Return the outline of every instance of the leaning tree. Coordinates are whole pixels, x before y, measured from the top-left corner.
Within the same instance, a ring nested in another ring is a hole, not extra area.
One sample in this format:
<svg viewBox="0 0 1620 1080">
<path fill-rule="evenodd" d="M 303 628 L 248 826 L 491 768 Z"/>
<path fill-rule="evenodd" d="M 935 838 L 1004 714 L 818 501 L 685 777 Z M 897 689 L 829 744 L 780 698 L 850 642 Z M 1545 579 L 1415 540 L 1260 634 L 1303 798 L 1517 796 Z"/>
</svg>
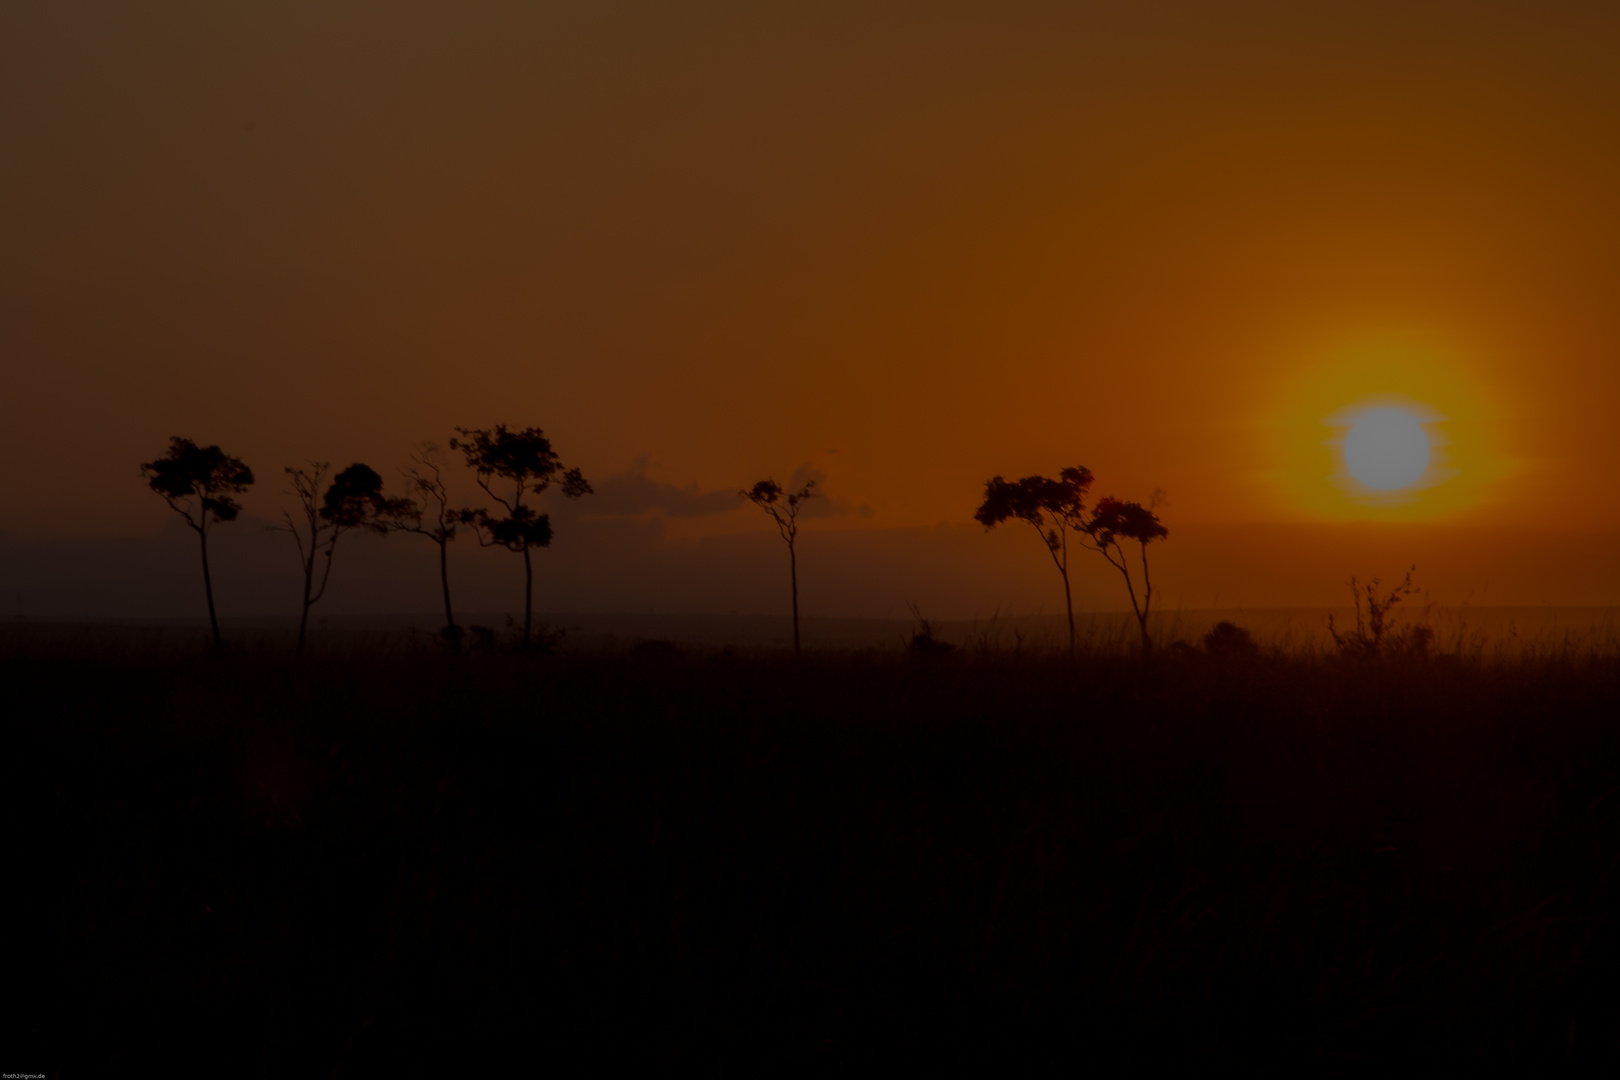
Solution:
<svg viewBox="0 0 1620 1080">
<path fill-rule="evenodd" d="M 758 481 L 752 488 L 740 491 L 739 495 L 763 509 L 774 521 L 789 550 L 793 629 L 794 653 L 796 660 L 800 655 L 799 607 L 796 574 L 796 557 L 797 517 L 804 503 L 813 496 L 816 480 L 809 480 L 797 492 L 786 492 L 773 478 Z"/>
<path fill-rule="evenodd" d="M 481 546 L 498 546 L 523 555 L 525 571 L 525 592 L 523 645 L 532 643 L 532 548 L 549 546 L 553 534 L 548 516 L 525 502 L 525 495 L 540 496 L 556 483 L 563 495 L 574 500 L 593 491 L 578 468 L 565 468 L 540 427 L 511 431 L 503 424 L 491 429 L 455 428 L 460 438 L 450 439 L 450 449 L 461 451 L 480 488 L 500 506 L 498 513 L 482 507 L 459 510 L 457 521 L 474 526 Z"/>
<path fill-rule="evenodd" d="M 1016 481 L 1008 481 L 997 475 L 987 482 L 984 501 L 974 515 L 976 521 L 989 530 L 1004 522 L 1015 520 L 1029 524 L 1039 535 L 1062 579 L 1067 614 L 1070 654 L 1075 651 L 1076 637 L 1069 572 L 1070 537 L 1084 545 L 1086 535 L 1085 496 L 1093 480 L 1090 469 L 1076 466 L 1063 469 L 1056 479 L 1043 476 L 1028 476 Z"/>
<path fill-rule="evenodd" d="M 443 636 L 452 643 L 459 643 L 462 635 L 454 619 L 448 575 L 447 554 L 448 543 L 456 536 L 458 513 L 451 508 L 448 491 L 443 478 L 443 462 L 441 452 L 435 443 L 422 443 L 402 472 L 409 488 L 420 498 L 420 502 L 410 500 L 411 513 L 395 527 L 400 531 L 422 535 L 433 541 L 438 549 L 441 586 L 446 623 Z"/>
<path fill-rule="evenodd" d="M 1148 628 L 1148 619 L 1153 591 L 1148 565 L 1147 544 L 1167 537 L 1168 532 L 1151 508 L 1106 496 L 1097 503 L 1086 526 L 1086 532 L 1094 547 L 1123 575 L 1139 628 L 1143 653 L 1151 651 L 1152 643 Z M 1134 541 L 1139 547 L 1142 581 L 1140 598 L 1134 583 L 1127 556 L 1121 540 Z"/>
<path fill-rule="evenodd" d="M 289 492 L 298 500 L 301 523 L 289 512 L 283 512 L 284 525 L 272 527 L 291 534 L 297 542 L 303 576 L 302 608 L 296 649 L 301 656 L 306 643 L 309 608 L 322 598 L 329 582 L 336 544 L 343 533 L 358 529 L 382 534 L 408 520 L 416 509 L 409 499 L 384 497 L 381 476 L 368 466 L 356 462 L 336 475 L 322 491 L 329 462 L 310 462 L 310 468 L 285 468 L 290 484 Z M 315 582 L 317 561 L 322 563 L 318 587 Z"/>
<path fill-rule="evenodd" d="M 239 459 L 224 454 L 218 446 L 199 447 L 189 439 L 173 436 L 165 457 L 141 465 L 141 472 L 151 490 L 160 495 L 199 537 L 206 597 L 214 643 L 222 644 L 212 588 L 207 543 L 210 530 L 215 523 L 235 520 L 241 508 L 232 496 L 243 493 L 255 480 L 251 469 Z"/>
</svg>

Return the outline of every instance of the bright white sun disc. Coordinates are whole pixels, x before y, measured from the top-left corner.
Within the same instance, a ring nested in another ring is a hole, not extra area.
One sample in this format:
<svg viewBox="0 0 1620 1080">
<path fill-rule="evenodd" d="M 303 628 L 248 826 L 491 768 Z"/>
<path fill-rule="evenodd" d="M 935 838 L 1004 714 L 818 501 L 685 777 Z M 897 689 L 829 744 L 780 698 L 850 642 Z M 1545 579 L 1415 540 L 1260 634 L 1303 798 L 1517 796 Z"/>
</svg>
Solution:
<svg viewBox="0 0 1620 1080">
<path fill-rule="evenodd" d="M 1379 408 L 1360 414 L 1355 420 L 1343 444 L 1344 465 L 1355 479 L 1370 488 L 1381 491 L 1392 491 L 1412 485 L 1423 475 L 1430 462 L 1430 441 L 1421 421 L 1409 412 L 1394 408 Z"/>
</svg>

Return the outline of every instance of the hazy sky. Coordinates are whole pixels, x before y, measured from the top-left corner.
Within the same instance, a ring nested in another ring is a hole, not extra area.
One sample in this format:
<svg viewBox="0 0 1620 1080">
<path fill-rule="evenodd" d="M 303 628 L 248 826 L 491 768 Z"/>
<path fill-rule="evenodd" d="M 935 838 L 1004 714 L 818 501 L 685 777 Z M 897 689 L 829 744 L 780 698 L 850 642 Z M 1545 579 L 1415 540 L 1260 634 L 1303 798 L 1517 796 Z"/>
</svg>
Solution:
<svg viewBox="0 0 1620 1080">
<path fill-rule="evenodd" d="M 967 522 L 987 478 L 1088 464 L 1102 491 L 1139 499 L 1162 487 L 1170 525 L 1385 518 L 1534 531 L 1620 529 L 1620 140 L 1620 8 L 1608 3 L 878 3 L 94 3 L 9 1 L 0 7 L 1 449 L 14 465 L 1 530 L 15 536 L 152 534 L 168 513 L 135 474 L 175 433 L 222 445 L 259 471 L 248 511 L 273 516 L 282 465 L 364 459 L 389 475 L 414 443 L 462 425 L 540 425 L 595 480 L 619 476 L 619 511 L 664 514 L 670 535 L 768 527 L 718 497 L 768 473 L 819 470 L 851 529 Z M 1331 415 L 1385 398 L 1422 409 L 1439 452 L 1429 486 L 1396 506 L 1367 501 L 1334 484 Z"/>
</svg>

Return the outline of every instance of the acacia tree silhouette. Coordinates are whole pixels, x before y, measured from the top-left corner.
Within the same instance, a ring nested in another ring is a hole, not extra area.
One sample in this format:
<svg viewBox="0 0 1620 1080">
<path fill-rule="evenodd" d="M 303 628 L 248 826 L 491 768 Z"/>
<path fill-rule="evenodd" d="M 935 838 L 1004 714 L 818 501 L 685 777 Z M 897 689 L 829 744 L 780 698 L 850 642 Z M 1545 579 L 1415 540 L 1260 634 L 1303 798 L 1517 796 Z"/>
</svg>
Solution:
<svg viewBox="0 0 1620 1080">
<path fill-rule="evenodd" d="M 411 457 L 412 464 L 401 470 L 409 488 L 421 497 L 421 503 L 409 499 L 409 520 L 402 520 L 397 526 L 398 530 L 426 536 L 438 546 L 441 584 L 446 623 L 444 635 L 453 645 L 459 645 L 462 633 L 453 616 L 447 566 L 447 545 L 456 536 L 457 512 L 450 509 L 448 493 L 442 477 L 443 461 L 438 446 L 430 442 L 421 445 Z M 423 522 L 425 509 L 431 509 L 432 519 L 431 524 Z"/>
<path fill-rule="evenodd" d="M 290 512 L 283 512 L 285 524 L 271 529 L 290 533 L 297 542 L 304 579 L 297 651 L 301 657 L 307 638 L 307 622 L 310 608 L 323 597 L 330 578 L 336 543 L 343 533 L 358 528 L 384 534 L 408 519 L 415 507 L 409 499 L 389 499 L 382 494 L 382 477 L 369 467 L 356 462 L 335 476 L 323 493 L 320 488 L 330 464 L 326 462 L 310 462 L 310 469 L 285 468 L 291 487 L 289 493 L 298 498 L 303 524 L 296 522 Z M 325 557 L 318 588 L 314 585 L 316 561 Z"/>
<path fill-rule="evenodd" d="M 206 595 L 214 644 L 219 646 L 223 644 L 216 613 L 207 548 L 208 533 L 215 523 L 235 520 L 241 508 L 232 496 L 243 493 L 254 481 L 253 472 L 240 459 L 224 454 L 218 446 L 200 447 L 188 439 L 173 435 L 168 453 L 164 457 L 141 465 L 141 474 L 152 490 L 161 496 L 172 509 L 181 515 L 199 538 Z"/>
<path fill-rule="evenodd" d="M 794 653 L 796 660 L 801 654 L 798 597 L 796 577 L 796 553 L 797 517 L 802 505 L 814 494 L 815 480 L 808 480 L 799 491 L 788 493 L 771 478 L 756 483 L 752 488 L 739 491 L 739 495 L 765 510 L 775 523 L 789 550 L 794 646 Z"/>
<path fill-rule="evenodd" d="M 1105 496 L 1097 504 L 1085 528 L 1094 546 L 1124 577 L 1131 603 L 1138 622 L 1143 653 L 1151 651 L 1152 643 L 1148 628 L 1148 618 L 1153 590 L 1148 568 L 1147 545 L 1153 541 L 1166 538 L 1168 533 L 1150 507 Z M 1119 542 L 1122 538 L 1139 543 L 1143 590 L 1139 601 L 1125 553 Z"/>
<path fill-rule="evenodd" d="M 525 571 L 524 646 L 531 644 L 532 610 L 532 575 L 531 548 L 548 546 L 553 536 L 548 516 L 523 503 L 525 494 L 542 495 L 555 481 L 566 498 L 577 499 L 594 491 L 577 468 L 565 468 L 540 428 L 529 428 L 514 432 L 499 424 L 493 430 L 456 428 L 460 438 L 450 440 L 450 449 L 463 451 L 466 465 L 474 471 L 478 485 L 505 510 L 504 516 L 494 516 L 485 508 L 466 508 L 456 513 L 456 521 L 474 526 L 481 546 L 500 546 L 523 555 Z M 498 494 L 491 484 L 498 484 L 509 494 Z"/>
<path fill-rule="evenodd" d="M 1017 520 L 1030 524 L 1041 538 L 1062 578 L 1068 624 L 1070 654 L 1075 652 L 1076 636 L 1068 562 L 1070 534 L 1087 535 L 1084 498 L 1093 480 L 1092 472 L 1082 466 L 1063 468 L 1057 479 L 1040 476 L 1029 476 L 1016 481 L 1008 481 L 997 475 L 987 482 L 984 501 L 975 513 L 974 519 L 988 530 L 1006 521 Z"/>
</svg>

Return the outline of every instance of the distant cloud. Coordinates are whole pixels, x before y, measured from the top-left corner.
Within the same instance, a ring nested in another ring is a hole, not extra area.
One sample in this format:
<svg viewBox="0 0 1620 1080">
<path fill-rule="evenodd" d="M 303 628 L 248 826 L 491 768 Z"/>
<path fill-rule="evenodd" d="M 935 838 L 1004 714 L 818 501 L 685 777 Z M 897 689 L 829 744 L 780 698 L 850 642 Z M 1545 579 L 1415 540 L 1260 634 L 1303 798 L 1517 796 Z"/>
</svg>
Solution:
<svg viewBox="0 0 1620 1080">
<path fill-rule="evenodd" d="M 743 504 L 735 490 L 704 491 L 696 484 L 680 487 L 652 479 L 648 473 L 648 457 L 643 454 L 629 470 L 593 482 L 594 492 L 581 506 L 582 511 L 594 516 L 634 516 L 656 511 L 677 518 L 712 516 L 738 509 Z"/>
<path fill-rule="evenodd" d="M 874 510 L 867 504 L 854 505 L 846 498 L 829 495 L 825 489 L 825 473 L 806 465 L 801 465 L 794 471 L 787 485 L 788 490 L 797 491 L 806 483 L 813 480 L 817 484 L 815 496 L 803 505 L 799 515 L 806 519 L 834 517 L 853 513 L 863 518 L 870 518 Z"/>
<path fill-rule="evenodd" d="M 551 512 L 595 518 L 640 516 L 657 513 L 670 518 L 691 518 L 711 516 L 732 512 L 745 506 L 737 490 L 705 490 L 696 484 L 679 486 L 654 479 L 649 474 L 649 457 L 643 454 L 628 470 L 593 481 L 594 494 L 569 507 L 556 500 L 547 505 Z M 812 479 L 817 483 L 815 496 L 802 507 L 801 518 L 820 519 L 854 514 L 864 519 L 873 516 L 872 507 L 826 493 L 824 472 L 805 465 L 794 470 L 786 486 L 791 490 L 797 490 Z"/>
</svg>

